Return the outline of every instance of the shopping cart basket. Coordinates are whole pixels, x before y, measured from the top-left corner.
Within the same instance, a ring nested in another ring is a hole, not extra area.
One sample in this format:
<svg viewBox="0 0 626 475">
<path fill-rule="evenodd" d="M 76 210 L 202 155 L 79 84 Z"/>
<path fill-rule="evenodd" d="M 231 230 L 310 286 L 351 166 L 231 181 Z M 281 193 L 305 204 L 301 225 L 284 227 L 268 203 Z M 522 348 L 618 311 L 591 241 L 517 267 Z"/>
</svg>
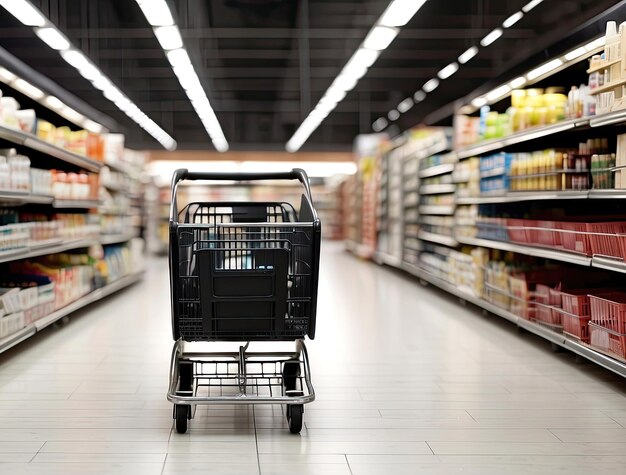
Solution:
<svg viewBox="0 0 626 475">
<path fill-rule="evenodd" d="M 171 361 L 168 400 L 174 403 L 174 416 L 177 432 L 184 433 L 197 405 L 228 404 L 283 404 L 291 433 L 300 433 L 303 421 L 303 405 L 315 400 L 304 337 L 314 338 L 321 231 L 320 222 L 314 209 L 307 174 L 299 168 L 285 173 L 194 173 L 181 169 L 174 173 L 171 192 L 169 257 L 174 347 Z M 298 212 L 290 203 L 262 202 L 192 202 L 179 211 L 177 205 L 177 189 L 182 180 L 224 180 L 242 182 L 261 180 L 299 180 L 304 188 Z M 295 341 L 295 352 L 247 352 L 250 341 Z M 236 352 L 198 351 L 194 346 L 211 349 L 212 342 L 235 342 L 244 342 Z"/>
</svg>

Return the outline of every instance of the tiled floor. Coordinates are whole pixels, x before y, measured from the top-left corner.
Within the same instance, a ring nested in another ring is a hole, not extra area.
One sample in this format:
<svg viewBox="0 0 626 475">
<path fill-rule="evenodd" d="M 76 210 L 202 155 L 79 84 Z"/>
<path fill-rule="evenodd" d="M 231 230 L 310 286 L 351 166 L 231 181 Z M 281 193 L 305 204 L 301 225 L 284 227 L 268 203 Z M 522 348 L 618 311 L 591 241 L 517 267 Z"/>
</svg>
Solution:
<svg viewBox="0 0 626 475">
<path fill-rule="evenodd" d="M 306 428 L 299 437 L 288 433 L 280 406 L 199 408 L 187 434 L 178 436 L 172 429 L 171 406 L 165 399 L 171 347 L 168 278 L 166 260 L 154 260 L 144 282 L 82 312 L 61 328 L 49 330 L 0 357 L 0 474 L 174 474 L 197 473 L 238 474 L 443 474 L 626 474 L 626 386 L 623 380 L 589 363 L 576 363 L 573 355 L 551 353 L 549 344 L 528 334 L 518 335 L 510 324 L 462 306 L 452 299 L 399 274 L 355 259 L 329 244 L 323 254 L 317 339 L 309 344 L 318 399 L 305 410 Z"/>
</svg>

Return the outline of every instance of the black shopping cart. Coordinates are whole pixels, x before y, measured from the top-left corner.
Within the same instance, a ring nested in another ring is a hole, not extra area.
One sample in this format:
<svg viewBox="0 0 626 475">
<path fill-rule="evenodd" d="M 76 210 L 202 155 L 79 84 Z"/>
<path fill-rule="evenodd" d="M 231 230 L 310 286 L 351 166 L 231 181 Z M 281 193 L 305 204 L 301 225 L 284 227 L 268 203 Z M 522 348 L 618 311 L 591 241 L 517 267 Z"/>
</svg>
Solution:
<svg viewBox="0 0 626 475">
<path fill-rule="evenodd" d="M 173 176 L 171 193 L 169 254 L 173 337 L 175 341 L 171 362 L 168 400 L 173 403 L 177 432 L 184 433 L 197 405 L 228 404 L 284 404 L 290 431 L 299 434 L 303 421 L 303 405 L 315 400 L 304 337 L 315 337 L 316 305 L 321 233 L 321 225 L 313 205 L 307 174 L 299 168 L 285 173 L 194 173 L 180 168 Z M 177 189 L 182 180 L 224 180 L 242 182 L 261 180 L 299 180 L 304 188 L 298 212 L 290 203 L 262 202 L 192 202 L 179 211 L 177 207 Z M 295 341 L 295 352 L 247 352 L 251 341 Z M 236 352 L 203 351 L 208 345 L 193 342 L 245 342 Z"/>
</svg>

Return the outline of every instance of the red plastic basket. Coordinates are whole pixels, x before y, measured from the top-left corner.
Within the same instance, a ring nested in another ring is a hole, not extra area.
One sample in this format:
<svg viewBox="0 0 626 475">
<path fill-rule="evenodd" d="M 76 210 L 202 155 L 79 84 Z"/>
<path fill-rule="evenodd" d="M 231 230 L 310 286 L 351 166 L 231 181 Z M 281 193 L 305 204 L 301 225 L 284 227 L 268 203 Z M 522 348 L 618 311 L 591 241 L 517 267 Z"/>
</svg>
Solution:
<svg viewBox="0 0 626 475">
<path fill-rule="evenodd" d="M 561 314 L 555 309 L 551 306 L 542 304 L 537 302 L 536 305 L 536 309 L 535 320 L 538 322 L 548 326 L 552 328 L 556 331 L 560 331 L 562 326 Z"/>
<path fill-rule="evenodd" d="M 593 323 L 589 323 L 590 333 L 590 345 L 612 356 L 614 356 L 622 360 L 626 360 L 626 334 L 624 333 L 616 332 Z"/>
<path fill-rule="evenodd" d="M 580 316 L 564 311 L 564 310 L 556 308 L 552 310 L 560 314 L 563 327 L 563 333 L 566 335 L 587 343 L 589 342 L 589 326 L 590 316 Z"/>
<path fill-rule="evenodd" d="M 556 306 L 561 307 L 561 297 L 560 284 L 554 287 L 546 284 L 541 284 L 537 283 L 535 290 L 535 298 L 537 302 L 548 305 Z"/>
<path fill-rule="evenodd" d="M 589 294 L 593 290 L 583 289 L 581 290 L 569 290 L 561 292 L 561 301 L 563 310 L 574 315 L 582 317 L 590 317 Z"/>
<path fill-rule="evenodd" d="M 589 295 L 591 321 L 612 331 L 622 334 L 626 334 L 626 292 L 611 292 L 598 295 Z"/>
<path fill-rule="evenodd" d="M 557 222 L 556 227 L 560 230 L 561 245 L 564 250 L 575 252 L 589 256 L 593 253 L 591 244 L 590 235 L 587 233 L 588 229 L 588 223 L 568 222 Z"/>
<path fill-rule="evenodd" d="M 536 232 L 536 243 L 544 246 L 551 247 L 557 247 L 561 246 L 561 240 L 560 233 L 556 229 L 556 223 L 553 221 L 537 221 L 537 227 L 539 228 Z"/>
<path fill-rule="evenodd" d="M 510 240 L 514 242 L 529 244 L 528 238 L 531 237 L 527 233 L 526 227 L 528 226 L 527 221 L 529 220 L 517 219 L 507 219 L 507 228 L 509 235 Z"/>
<path fill-rule="evenodd" d="M 590 240 L 593 254 L 624 259 L 624 246 L 623 242 L 626 238 L 626 222 L 602 222 L 600 223 L 588 223 L 588 230 L 590 233 Z"/>
</svg>

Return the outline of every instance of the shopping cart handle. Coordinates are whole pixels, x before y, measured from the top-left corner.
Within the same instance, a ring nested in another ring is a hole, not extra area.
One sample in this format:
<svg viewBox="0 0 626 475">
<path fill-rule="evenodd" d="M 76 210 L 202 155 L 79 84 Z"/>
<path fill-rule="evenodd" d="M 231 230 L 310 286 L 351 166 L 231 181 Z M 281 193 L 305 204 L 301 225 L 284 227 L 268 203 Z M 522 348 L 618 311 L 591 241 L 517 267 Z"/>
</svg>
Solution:
<svg viewBox="0 0 626 475">
<path fill-rule="evenodd" d="M 310 202 L 313 202 L 310 188 L 309 179 L 305 171 L 299 168 L 295 168 L 288 172 L 243 173 L 211 172 L 191 172 L 186 169 L 182 168 L 176 170 L 173 175 L 171 189 L 172 195 L 172 199 L 171 203 L 175 204 L 177 186 L 178 182 L 185 180 L 214 180 L 237 181 L 277 180 L 299 180 L 305 189 L 306 194 Z M 171 210 L 170 216 L 171 220 L 175 217 L 176 207 L 174 206 Z"/>
</svg>

